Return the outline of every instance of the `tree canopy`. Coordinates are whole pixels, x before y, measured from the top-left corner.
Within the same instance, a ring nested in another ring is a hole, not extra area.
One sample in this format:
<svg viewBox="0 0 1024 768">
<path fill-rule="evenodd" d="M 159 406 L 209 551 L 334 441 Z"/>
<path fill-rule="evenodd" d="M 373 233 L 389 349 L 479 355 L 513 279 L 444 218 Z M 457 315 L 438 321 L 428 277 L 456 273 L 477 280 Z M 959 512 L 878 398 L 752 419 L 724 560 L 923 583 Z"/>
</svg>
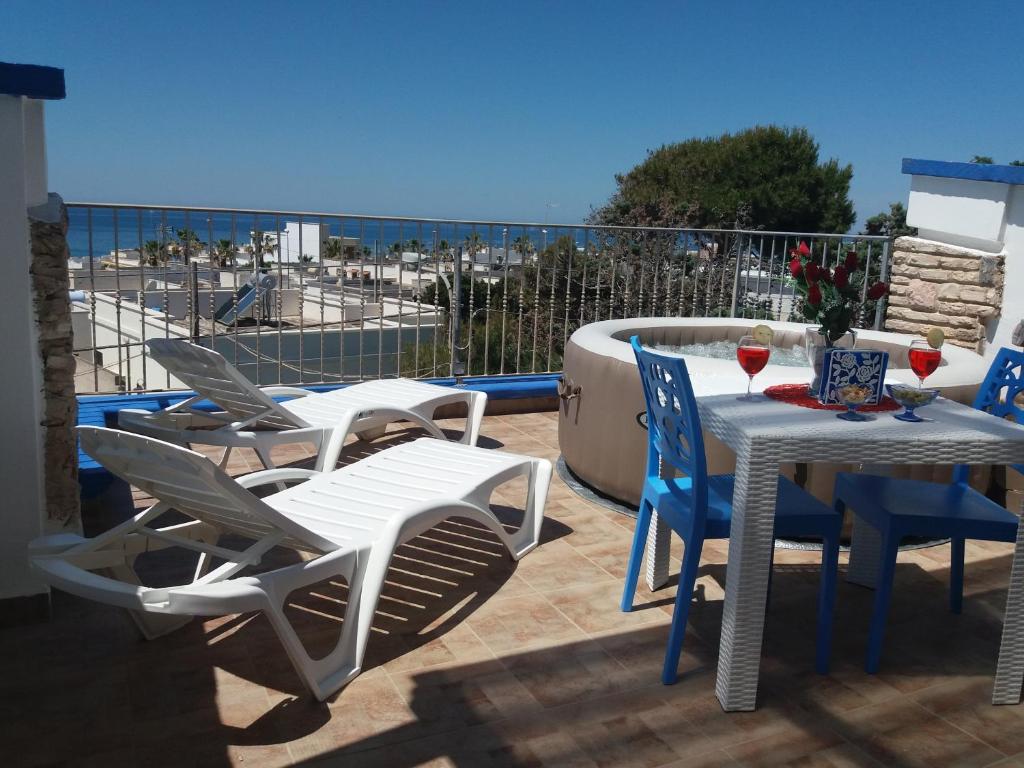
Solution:
<svg viewBox="0 0 1024 768">
<path fill-rule="evenodd" d="M 819 146 L 806 129 L 758 126 L 734 134 L 686 140 L 651 151 L 643 162 L 615 179 L 619 188 L 606 204 L 591 215 L 595 223 L 612 225 L 753 228 L 781 231 L 818 232 L 847 232 L 855 220 L 855 211 L 848 196 L 853 166 L 841 164 L 835 159 L 819 162 Z"/>
<path fill-rule="evenodd" d="M 865 223 L 865 228 L 863 234 L 872 235 L 882 235 L 890 237 L 897 237 L 906 235 L 917 236 L 918 232 L 917 228 L 908 226 L 906 221 L 907 215 L 906 209 L 902 203 L 897 201 L 890 204 L 890 212 L 882 212 L 868 219 Z"/>
</svg>

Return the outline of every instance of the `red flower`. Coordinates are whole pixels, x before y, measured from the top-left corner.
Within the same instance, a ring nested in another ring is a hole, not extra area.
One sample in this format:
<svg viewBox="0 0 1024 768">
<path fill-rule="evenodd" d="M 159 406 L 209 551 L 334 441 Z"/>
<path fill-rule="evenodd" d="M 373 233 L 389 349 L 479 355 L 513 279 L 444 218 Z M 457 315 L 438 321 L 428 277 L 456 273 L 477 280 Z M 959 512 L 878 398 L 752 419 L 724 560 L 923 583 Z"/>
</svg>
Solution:
<svg viewBox="0 0 1024 768">
<path fill-rule="evenodd" d="M 826 283 L 832 283 L 833 281 L 832 276 L 827 267 L 821 267 L 818 272 L 818 281 Z"/>
<path fill-rule="evenodd" d="M 833 282 L 836 288 L 840 290 L 844 289 L 848 285 L 849 275 L 846 267 L 842 265 L 837 265 L 834 271 Z"/>
<path fill-rule="evenodd" d="M 804 273 L 808 282 L 816 282 L 821 271 L 819 266 L 813 262 L 809 262 L 804 267 Z"/>
<path fill-rule="evenodd" d="M 795 258 L 799 258 L 799 253 L 798 249 L 794 247 L 790 249 L 789 253 L 791 257 Z"/>
<path fill-rule="evenodd" d="M 794 258 L 789 264 L 789 269 L 793 278 L 799 278 L 803 272 L 803 266 L 799 258 Z"/>
<path fill-rule="evenodd" d="M 845 266 L 849 273 L 855 272 L 859 266 L 859 259 L 856 251 L 849 251 L 846 256 L 845 261 Z"/>
<path fill-rule="evenodd" d="M 808 289 L 807 296 L 807 301 L 812 307 L 816 307 L 821 304 L 822 298 L 821 290 L 817 284 L 811 283 Z"/>
<path fill-rule="evenodd" d="M 801 241 L 799 245 L 798 252 L 801 256 L 806 256 L 810 254 L 810 249 L 805 242 Z"/>
<path fill-rule="evenodd" d="M 870 286 L 867 292 L 867 298 L 873 300 L 879 299 L 887 293 L 888 293 L 889 287 L 885 282 L 877 282 Z"/>
</svg>

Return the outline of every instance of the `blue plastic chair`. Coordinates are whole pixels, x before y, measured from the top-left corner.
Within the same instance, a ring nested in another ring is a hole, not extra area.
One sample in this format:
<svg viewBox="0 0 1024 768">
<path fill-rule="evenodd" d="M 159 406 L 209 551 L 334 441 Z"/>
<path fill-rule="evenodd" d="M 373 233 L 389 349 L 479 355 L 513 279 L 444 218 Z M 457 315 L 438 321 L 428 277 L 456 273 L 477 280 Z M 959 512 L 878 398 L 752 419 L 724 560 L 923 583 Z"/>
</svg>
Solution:
<svg viewBox="0 0 1024 768">
<path fill-rule="evenodd" d="M 857 516 L 877 530 L 881 536 L 881 555 L 865 667 L 868 673 L 876 673 L 879 664 L 900 541 L 907 536 L 951 539 L 950 611 L 960 613 L 962 605 L 965 539 L 1015 542 L 1018 525 L 1017 517 L 968 485 L 969 469 L 966 465 L 957 465 L 950 484 L 847 473 L 837 474 L 833 505 L 841 513 L 849 506 Z M 1013 416 L 1018 423 L 1024 423 L 1024 410 L 1013 401 L 1024 388 L 1024 352 L 1003 348 L 997 355 L 975 398 L 974 407 L 1001 418 Z M 1024 472 L 1024 465 L 1012 465 L 1015 470 Z"/>
<path fill-rule="evenodd" d="M 647 409 L 648 451 L 644 485 L 620 609 L 631 611 L 653 509 L 684 540 L 685 548 L 661 682 L 667 685 L 675 683 L 689 610 L 704 540 L 729 538 L 735 475 L 708 476 L 702 432 L 696 402 L 684 359 L 645 350 L 635 335 L 630 340 L 639 365 Z M 822 576 L 818 612 L 816 669 L 823 674 L 828 672 L 840 531 L 843 517 L 780 475 L 779 480 L 775 535 L 789 537 L 820 537 L 823 541 Z M 671 479 L 659 478 L 659 459 L 685 476 Z"/>
</svg>

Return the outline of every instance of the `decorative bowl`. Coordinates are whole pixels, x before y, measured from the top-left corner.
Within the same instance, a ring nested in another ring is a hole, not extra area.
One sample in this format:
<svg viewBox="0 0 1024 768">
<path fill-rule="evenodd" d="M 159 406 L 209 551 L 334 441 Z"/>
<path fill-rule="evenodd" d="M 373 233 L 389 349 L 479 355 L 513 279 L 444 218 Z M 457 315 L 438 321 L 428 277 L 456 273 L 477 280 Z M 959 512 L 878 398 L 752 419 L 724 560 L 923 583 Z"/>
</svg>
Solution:
<svg viewBox="0 0 1024 768">
<path fill-rule="evenodd" d="M 847 408 L 846 412 L 836 414 L 838 418 L 850 421 L 866 421 L 868 417 L 856 412 L 857 408 L 865 403 L 872 395 L 874 391 L 872 387 L 860 384 L 851 384 L 839 386 L 836 390 L 836 399 Z"/>
<path fill-rule="evenodd" d="M 895 419 L 908 422 L 920 422 L 924 420 L 915 414 L 914 410 L 932 403 L 939 394 L 939 389 L 920 388 L 901 384 L 890 384 L 885 386 L 891 398 L 906 409 L 901 413 L 893 415 Z"/>
</svg>

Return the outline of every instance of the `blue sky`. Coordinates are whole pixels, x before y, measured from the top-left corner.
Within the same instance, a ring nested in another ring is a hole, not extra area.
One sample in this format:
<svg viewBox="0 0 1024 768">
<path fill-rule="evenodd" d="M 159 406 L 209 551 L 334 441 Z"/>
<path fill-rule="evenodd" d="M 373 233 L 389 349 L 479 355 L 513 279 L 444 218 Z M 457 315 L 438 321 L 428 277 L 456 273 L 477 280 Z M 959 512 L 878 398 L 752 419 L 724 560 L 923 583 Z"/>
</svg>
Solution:
<svg viewBox="0 0 1024 768">
<path fill-rule="evenodd" d="M 529 221 L 578 222 L 614 190 L 614 173 L 627 170 L 661 144 L 768 123 L 807 126 L 827 156 L 854 164 L 852 194 L 860 220 L 907 196 L 908 180 L 899 171 L 902 156 L 958 160 L 985 153 L 1002 162 L 1024 158 L 1024 57 L 1018 34 L 1024 27 L 1024 2 L 826 2 L 404 2 L 90 3 L 5 0 L 0 11 L 0 59 L 64 67 L 69 99 L 50 105 L 48 119 L 51 187 L 71 200 L 209 205 Z"/>
</svg>

